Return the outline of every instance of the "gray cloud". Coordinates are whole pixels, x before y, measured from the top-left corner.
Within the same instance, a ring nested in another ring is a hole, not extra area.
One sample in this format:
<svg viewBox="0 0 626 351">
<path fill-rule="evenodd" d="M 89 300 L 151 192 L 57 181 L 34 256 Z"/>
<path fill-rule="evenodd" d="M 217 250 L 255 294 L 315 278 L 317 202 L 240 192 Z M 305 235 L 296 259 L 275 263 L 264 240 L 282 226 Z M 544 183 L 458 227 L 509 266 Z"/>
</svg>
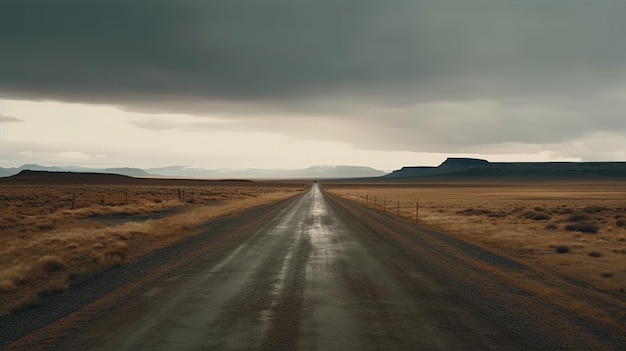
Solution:
<svg viewBox="0 0 626 351">
<path fill-rule="evenodd" d="M 0 122 L 6 123 L 9 122 L 22 122 L 22 120 L 15 117 L 0 115 Z"/>
<path fill-rule="evenodd" d="M 3 3 L 0 13 L 0 94 L 6 97 L 106 103 L 116 104 L 132 110 L 197 113 L 228 112 L 246 127 L 326 140 L 344 140 L 366 149 L 458 152 L 481 150 L 496 144 L 561 144 L 603 130 L 626 134 L 626 124 L 621 114 L 626 104 L 626 2 L 605 1 L 465 1 L 267 1 L 166 1 L 114 0 L 100 1 L 56 0 L 16 0 Z M 137 127 L 159 129 L 170 127 L 154 121 L 134 123 Z"/>
<path fill-rule="evenodd" d="M 157 131 L 175 129 L 177 126 L 177 124 L 171 122 L 153 118 L 146 120 L 141 120 L 131 121 L 130 124 L 137 128 L 149 130 L 153 131 Z"/>
</svg>

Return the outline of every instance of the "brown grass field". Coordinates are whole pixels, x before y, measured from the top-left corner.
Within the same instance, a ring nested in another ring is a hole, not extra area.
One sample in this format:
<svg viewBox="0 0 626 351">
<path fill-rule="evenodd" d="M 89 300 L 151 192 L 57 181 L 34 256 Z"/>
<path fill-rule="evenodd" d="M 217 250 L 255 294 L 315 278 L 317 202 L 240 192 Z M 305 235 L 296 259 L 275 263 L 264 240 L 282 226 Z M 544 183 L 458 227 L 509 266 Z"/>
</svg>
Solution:
<svg viewBox="0 0 626 351">
<path fill-rule="evenodd" d="M 337 183 L 324 184 L 325 191 L 376 209 L 400 216 L 409 221 L 417 221 L 421 226 L 452 235 L 498 253 L 545 270 L 580 281 L 607 292 L 622 295 L 626 292 L 626 182 L 609 181 L 581 182 L 566 182 L 456 183 L 447 184 L 433 183 L 355 183 L 351 184 Z"/>
<path fill-rule="evenodd" d="M 66 289 L 71 283 L 82 281 L 104 270 L 130 261 L 198 233 L 199 225 L 215 217 L 236 213 L 257 206 L 281 200 L 299 194 L 309 186 L 304 183 L 286 183 L 234 181 L 162 181 L 148 180 L 145 185 L 44 184 L 28 185 L 0 184 L 0 302 L 0 314 L 5 314 L 16 308 L 35 303 L 40 295 Z"/>
</svg>

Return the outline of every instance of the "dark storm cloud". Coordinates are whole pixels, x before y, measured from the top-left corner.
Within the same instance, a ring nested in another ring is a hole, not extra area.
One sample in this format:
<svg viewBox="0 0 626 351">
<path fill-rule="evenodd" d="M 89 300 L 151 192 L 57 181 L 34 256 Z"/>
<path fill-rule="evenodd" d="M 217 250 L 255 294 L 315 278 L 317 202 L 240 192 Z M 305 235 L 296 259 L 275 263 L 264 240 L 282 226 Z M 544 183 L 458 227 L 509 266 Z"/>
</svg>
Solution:
<svg viewBox="0 0 626 351">
<path fill-rule="evenodd" d="M 567 140 L 594 130 L 626 131 L 622 115 L 626 97 L 626 2 L 608 1 L 360 1 L 147 1 L 131 0 L 83 1 L 13 0 L 0 4 L 0 92 L 4 97 L 114 103 L 129 109 L 210 113 L 214 111 L 246 112 L 248 124 L 263 128 L 274 124 L 286 133 L 336 139 L 340 137 L 363 147 L 425 151 L 504 142 L 543 143 Z M 298 126 L 305 120 L 327 123 L 320 115 L 331 116 L 341 125 L 354 126 L 341 134 L 318 128 L 305 130 Z M 260 111 L 279 116 L 273 121 L 253 117 Z M 157 129 L 164 127 L 140 122 L 137 127 Z M 471 108 L 455 107 L 454 103 L 469 102 Z M 480 101 L 495 101 L 496 105 L 481 105 Z M 372 139 L 371 132 L 381 135 Z"/>
</svg>

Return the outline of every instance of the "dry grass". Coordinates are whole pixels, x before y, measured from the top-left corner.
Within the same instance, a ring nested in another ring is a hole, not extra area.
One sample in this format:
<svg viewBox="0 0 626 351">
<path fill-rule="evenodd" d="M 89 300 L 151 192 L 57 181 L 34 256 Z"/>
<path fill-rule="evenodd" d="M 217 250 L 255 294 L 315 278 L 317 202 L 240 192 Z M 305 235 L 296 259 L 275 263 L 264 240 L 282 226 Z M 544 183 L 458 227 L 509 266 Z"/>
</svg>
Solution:
<svg viewBox="0 0 626 351">
<path fill-rule="evenodd" d="M 129 262 L 147 253 L 167 246 L 197 233 L 199 225 L 211 219 L 300 194 L 307 186 L 302 183 L 267 183 L 245 182 L 235 183 L 226 182 L 205 186 L 184 187 L 168 186 L 125 187 L 121 186 L 85 186 L 80 188 L 68 186 L 0 186 L 0 235 L 2 242 L 0 249 L 0 314 L 6 313 L 17 307 L 37 301 L 37 296 L 47 292 L 66 289 L 72 283 L 86 279 L 103 270 Z M 73 194 L 75 194 L 75 209 L 71 210 Z"/>
<path fill-rule="evenodd" d="M 626 290 L 626 230 L 625 226 L 626 210 L 626 182 L 578 182 L 467 184 L 325 184 L 326 191 L 377 209 L 401 216 L 411 221 L 416 221 L 416 206 L 419 201 L 419 225 L 450 234 L 528 263 L 537 265 L 587 283 L 603 290 L 617 292 Z"/>
</svg>

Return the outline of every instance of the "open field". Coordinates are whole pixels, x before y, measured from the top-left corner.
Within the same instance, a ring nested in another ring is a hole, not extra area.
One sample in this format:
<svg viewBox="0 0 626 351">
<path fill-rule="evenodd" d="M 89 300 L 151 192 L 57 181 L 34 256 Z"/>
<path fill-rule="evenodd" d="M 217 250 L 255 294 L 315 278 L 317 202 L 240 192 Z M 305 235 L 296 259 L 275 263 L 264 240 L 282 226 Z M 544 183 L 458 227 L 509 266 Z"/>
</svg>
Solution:
<svg viewBox="0 0 626 351">
<path fill-rule="evenodd" d="M 572 182 L 452 183 L 448 184 L 434 183 L 380 183 L 324 184 L 324 189 L 328 192 L 379 210 L 404 217 L 409 221 L 418 221 L 421 226 L 452 235 L 499 253 L 590 285 L 602 290 L 621 295 L 626 291 L 626 182 L 597 181 L 593 182 Z"/>
<path fill-rule="evenodd" d="M 525 264 L 444 234 L 435 232 L 370 207 L 326 193 L 315 183 L 305 194 L 270 205 L 259 207 L 202 224 L 199 235 L 99 275 L 62 293 L 42 297 L 37 306 L 0 317 L 0 348 L 8 350 L 150 350 L 154 349 L 235 350 L 330 350 L 408 350 L 417 347 L 429 350 L 623 350 L 626 343 L 626 294 L 610 294 L 587 287 L 529 264 Z"/>
<path fill-rule="evenodd" d="M 130 184 L 88 184 L 72 185 L 60 183 L 31 185 L 0 184 L 0 241 L 0 314 L 8 313 L 14 308 L 35 303 L 40 295 L 61 290 L 114 266 L 120 265 L 197 233 L 197 227 L 209 219 L 242 211 L 249 208 L 281 200 L 299 194 L 308 187 L 306 183 L 264 183 L 241 181 L 186 181 L 149 179 L 142 185 L 141 181 Z"/>
</svg>

